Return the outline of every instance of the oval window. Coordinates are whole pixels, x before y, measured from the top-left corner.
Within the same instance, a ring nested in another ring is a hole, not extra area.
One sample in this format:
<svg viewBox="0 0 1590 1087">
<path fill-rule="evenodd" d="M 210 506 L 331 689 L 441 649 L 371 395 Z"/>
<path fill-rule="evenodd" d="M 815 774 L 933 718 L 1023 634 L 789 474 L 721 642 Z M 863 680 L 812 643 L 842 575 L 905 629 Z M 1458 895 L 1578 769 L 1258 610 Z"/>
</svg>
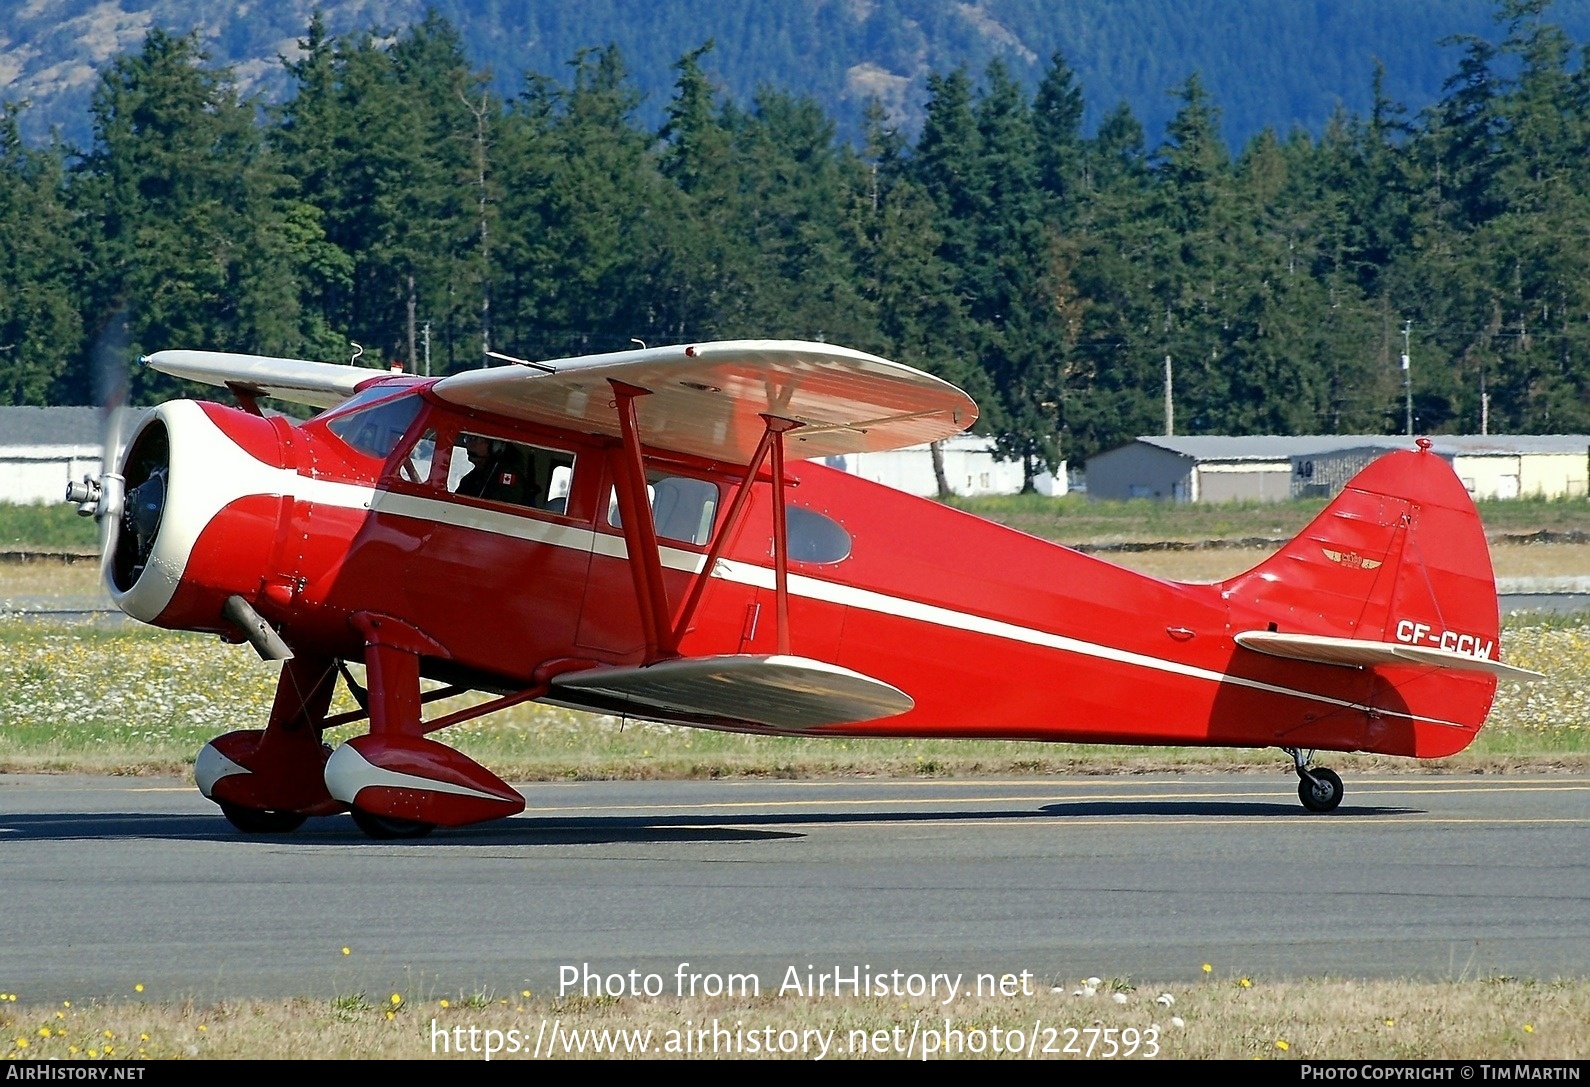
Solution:
<svg viewBox="0 0 1590 1087">
<path fill-rule="evenodd" d="M 833 563 L 847 558 L 851 551 L 851 536 L 845 528 L 825 515 L 797 506 L 787 506 L 786 511 L 786 524 L 788 555 L 792 560 L 813 563 Z"/>
</svg>

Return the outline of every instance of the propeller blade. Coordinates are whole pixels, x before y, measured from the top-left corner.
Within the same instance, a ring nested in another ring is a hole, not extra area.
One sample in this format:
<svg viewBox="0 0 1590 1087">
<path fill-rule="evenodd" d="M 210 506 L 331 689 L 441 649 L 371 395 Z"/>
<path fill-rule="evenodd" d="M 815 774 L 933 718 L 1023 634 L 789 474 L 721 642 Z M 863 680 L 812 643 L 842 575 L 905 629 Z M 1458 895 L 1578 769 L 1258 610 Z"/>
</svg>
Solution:
<svg viewBox="0 0 1590 1087">
<path fill-rule="evenodd" d="M 101 410 L 103 442 L 102 464 L 99 494 L 94 513 L 99 526 L 102 579 L 107 574 L 117 526 L 123 512 L 125 485 L 121 463 L 127 432 L 128 362 L 130 355 L 129 310 L 124 303 L 104 323 L 92 349 L 91 355 L 97 399 Z"/>
</svg>

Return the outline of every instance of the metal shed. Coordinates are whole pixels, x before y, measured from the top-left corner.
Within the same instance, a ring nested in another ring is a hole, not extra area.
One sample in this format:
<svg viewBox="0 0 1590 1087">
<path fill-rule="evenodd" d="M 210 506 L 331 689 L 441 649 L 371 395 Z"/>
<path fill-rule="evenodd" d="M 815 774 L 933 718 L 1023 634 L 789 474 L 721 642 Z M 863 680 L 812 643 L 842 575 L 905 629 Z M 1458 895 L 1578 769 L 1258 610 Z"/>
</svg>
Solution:
<svg viewBox="0 0 1590 1087">
<path fill-rule="evenodd" d="M 1339 435 L 1331 436 L 1147 436 L 1089 459 L 1087 469 L 1088 494 L 1103 498 L 1152 498 L 1179 501 L 1277 501 L 1293 497 L 1330 497 L 1371 460 L 1393 450 L 1410 448 L 1413 441 L 1401 435 Z M 1590 492 L 1590 435 L 1451 435 L 1432 437 L 1432 452 L 1448 460 L 1475 499 L 1530 497 L 1582 497 Z"/>
<path fill-rule="evenodd" d="M 1087 462 L 1088 493 L 1095 497 L 1116 499 L 1143 498 L 1212 502 L 1244 500 L 1279 501 L 1293 497 L 1298 463 L 1325 453 L 1372 449 L 1375 455 L 1387 448 L 1374 443 L 1400 440 L 1381 437 L 1343 436 L 1144 436 L 1127 445 L 1096 455 Z"/>
<path fill-rule="evenodd" d="M 1561 435 L 1475 436 L 1434 436 L 1434 451 L 1450 460 L 1458 476 L 1474 497 L 1503 499 L 1523 497 L 1568 498 L 1590 495 L 1590 435 Z"/>
</svg>

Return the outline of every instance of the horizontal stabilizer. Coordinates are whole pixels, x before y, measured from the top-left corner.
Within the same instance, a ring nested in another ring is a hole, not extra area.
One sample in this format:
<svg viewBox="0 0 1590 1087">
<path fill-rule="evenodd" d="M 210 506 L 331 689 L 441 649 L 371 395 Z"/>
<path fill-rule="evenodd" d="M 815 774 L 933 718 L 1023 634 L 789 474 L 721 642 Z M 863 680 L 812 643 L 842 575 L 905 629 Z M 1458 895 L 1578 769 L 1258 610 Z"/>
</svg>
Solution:
<svg viewBox="0 0 1590 1087">
<path fill-rule="evenodd" d="M 838 666 L 800 657 L 779 655 L 724 655 L 711 657 L 672 660 L 641 667 L 601 668 L 562 674 L 553 681 L 555 691 L 595 696 L 605 705 L 617 703 L 638 716 L 656 715 L 666 719 L 720 719 L 794 731 L 904 714 L 915 706 L 909 695 L 886 683 Z"/>
<path fill-rule="evenodd" d="M 613 410 L 613 380 L 647 392 L 636 404 L 641 441 L 650 448 L 739 463 L 747 463 L 764 434 L 763 414 L 802 424 L 789 433 L 784 451 L 791 460 L 860 452 L 872 452 L 931 442 L 962 432 L 978 418 L 976 404 L 958 387 L 914 368 L 840 346 L 807 342 L 746 340 L 651 348 L 474 370 L 446 377 L 434 386 L 435 394 L 454 405 L 536 423 L 618 438 L 618 413 Z"/>
<path fill-rule="evenodd" d="M 1280 633 L 1267 631 L 1247 631 L 1236 634 L 1235 639 L 1241 647 L 1274 656 L 1325 664 L 1365 668 L 1380 665 L 1423 666 L 1487 673 L 1502 678 L 1526 682 L 1544 678 L 1541 673 L 1504 664 L 1499 661 L 1440 648 L 1312 635 Z"/>
<path fill-rule="evenodd" d="M 258 395 L 324 408 L 332 406 L 354 394 L 358 386 L 373 379 L 391 376 L 390 372 L 366 367 L 222 352 L 183 350 L 165 350 L 143 358 L 144 363 L 163 373 L 206 384 L 237 389 Z"/>
</svg>

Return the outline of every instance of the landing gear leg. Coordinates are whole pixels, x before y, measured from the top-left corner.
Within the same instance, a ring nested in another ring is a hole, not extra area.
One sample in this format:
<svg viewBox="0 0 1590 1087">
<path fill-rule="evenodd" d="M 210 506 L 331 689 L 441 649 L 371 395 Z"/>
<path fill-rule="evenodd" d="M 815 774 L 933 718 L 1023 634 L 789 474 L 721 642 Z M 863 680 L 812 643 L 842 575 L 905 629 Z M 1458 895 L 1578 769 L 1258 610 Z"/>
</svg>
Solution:
<svg viewBox="0 0 1590 1087">
<path fill-rule="evenodd" d="M 330 814 L 343 808 L 327 791 L 322 775 L 330 751 L 322 744 L 321 732 L 337 677 L 333 660 L 299 655 L 284 662 L 270 718 L 264 730 L 239 730 L 216 738 L 202 748 L 195 761 L 195 778 L 202 794 L 217 804 L 230 824 L 245 834 L 280 834 L 297 829 L 308 816 Z"/>
<path fill-rule="evenodd" d="M 369 837 L 388 840 L 418 838 L 439 826 L 460 826 L 513 815 L 524 809 L 524 798 L 486 769 L 453 748 L 426 738 L 426 732 L 446 725 L 421 719 L 420 660 L 424 656 L 445 660 L 448 651 L 419 630 L 391 617 L 359 612 L 353 620 L 366 639 L 365 659 L 370 732 L 341 744 L 325 763 L 324 780 L 329 794 L 349 808 L 356 825 Z"/>
<path fill-rule="evenodd" d="M 1301 802 L 1309 811 L 1320 813 L 1330 812 L 1340 804 L 1344 791 L 1342 779 L 1330 769 L 1309 766 L 1315 752 L 1292 748 L 1282 749 L 1293 758 L 1295 769 L 1299 779 L 1298 793 Z"/>
<path fill-rule="evenodd" d="M 371 736 L 363 738 L 368 742 L 376 737 L 405 737 L 418 740 L 420 733 L 420 710 L 419 659 L 414 646 L 395 647 L 385 643 L 371 643 L 366 650 L 366 660 Z M 366 790 L 364 804 L 359 803 L 359 791 L 347 798 L 355 825 L 369 837 L 380 840 L 412 839 L 426 836 L 435 828 L 435 823 L 401 816 L 385 809 L 392 806 L 395 798 L 398 807 L 413 806 L 414 796 L 378 796 L 379 790 Z M 345 767 L 348 755 L 344 755 L 338 767 Z M 340 791 L 345 792 L 351 787 L 345 785 Z"/>
</svg>

